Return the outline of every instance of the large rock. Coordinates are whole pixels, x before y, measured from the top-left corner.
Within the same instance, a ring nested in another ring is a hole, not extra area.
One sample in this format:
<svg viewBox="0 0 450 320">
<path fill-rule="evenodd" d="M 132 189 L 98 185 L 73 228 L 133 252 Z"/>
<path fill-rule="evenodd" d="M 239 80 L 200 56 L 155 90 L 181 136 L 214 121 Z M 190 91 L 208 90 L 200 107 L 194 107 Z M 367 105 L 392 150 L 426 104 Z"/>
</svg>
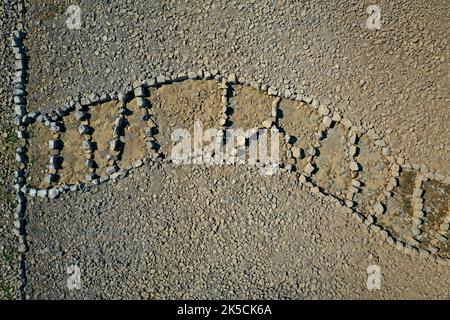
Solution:
<svg viewBox="0 0 450 320">
<path fill-rule="evenodd" d="M 376 214 L 381 215 L 385 212 L 385 207 L 382 203 L 378 202 L 374 207 L 374 210 Z"/>
<path fill-rule="evenodd" d="M 312 163 L 307 163 L 307 165 L 305 167 L 303 171 L 309 176 L 313 173 L 315 169 L 314 165 L 310 164 Z"/>
</svg>

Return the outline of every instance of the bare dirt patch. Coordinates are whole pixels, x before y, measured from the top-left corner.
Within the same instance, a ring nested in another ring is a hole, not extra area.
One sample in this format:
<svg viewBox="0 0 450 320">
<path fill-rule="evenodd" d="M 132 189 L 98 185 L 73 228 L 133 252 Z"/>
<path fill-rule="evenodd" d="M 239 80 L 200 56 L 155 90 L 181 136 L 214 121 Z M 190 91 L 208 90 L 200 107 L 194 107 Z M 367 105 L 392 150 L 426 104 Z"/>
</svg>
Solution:
<svg viewBox="0 0 450 320">
<path fill-rule="evenodd" d="M 346 138 L 347 132 L 340 126 L 336 126 L 328 131 L 328 136 L 322 144 L 319 156 L 315 158 L 316 166 L 318 171 L 313 177 L 317 182 L 319 186 L 323 187 L 325 191 L 331 194 L 339 196 L 349 188 L 351 177 L 349 167 L 349 162 L 350 160 L 348 155 L 349 151 L 348 143 Z"/>
<path fill-rule="evenodd" d="M 30 126 L 30 134 L 29 145 L 27 154 L 29 158 L 29 182 L 31 186 L 38 188 L 45 188 L 50 186 L 45 182 L 45 176 L 47 171 L 47 167 L 49 160 L 50 155 L 50 151 L 48 143 L 52 138 L 52 134 L 49 128 L 40 122 L 36 121 L 33 125 Z"/>
<path fill-rule="evenodd" d="M 356 159 L 362 168 L 361 177 L 361 182 L 364 184 L 362 192 L 355 194 L 355 200 L 359 205 L 362 208 L 367 211 L 372 201 L 374 201 L 388 182 L 390 177 L 389 170 L 389 163 L 382 153 L 376 148 L 372 139 L 363 134 L 358 145 L 359 149 L 359 153 Z"/>
<path fill-rule="evenodd" d="M 146 138 L 145 129 L 148 127 L 147 122 L 142 119 L 142 113 L 139 106 L 138 107 L 137 99 L 134 99 L 127 104 L 127 108 L 129 112 L 127 116 L 127 124 L 125 128 L 124 145 L 124 149 L 121 157 L 120 166 L 126 168 L 130 167 L 134 161 L 142 159 L 149 155 L 148 148 L 146 142 Z"/>
<path fill-rule="evenodd" d="M 93 129 L 92 139 L 96 145 L 96 148 L 94 158 L 98 166 L 96 173 L 101 176 L 105 175 L 105 170 L 108 165 L 109 143 L 113 138 L 113 131 L 118 114 L 116 106 L 117 102 L 115 101 L 109 102 L 94 106 L 90 108 L 91 119 L 90 124 Z"/>
<path fill-rule="evenodd" d="M 203 130 L 210 128 L 219 128 L 219 121 L 223 108 L 221 102 L 221 90 L 216 81 L 202 81 L 188 80 L 180 83 L 176 83 L 168 85 L 164 85 L 152 91 L 151 92 L 150 100 L 152 104 L 152 113 L 156 118 L 158 128 L 158 132 L 156 138 L 160 147 L 159 151 L 166 156 L 170 155 L 172 148 L 176 142 L 171 142 L 171 134 L 176 129 L 187 129 L 193 138 L 194 128 L 194 121 L 201 121 L 203 125 Z"/>
<path fill-rule="evenodd" d="M 86 175 L 88 172 L 87 168 L 84 164 L 84 157 L 82 148 L 81 137 L 78 131 L 79 122 L 75 117 L 74 113 L 72 113 L 64 118 L 65 131 L 62 133 L 61 138 L 64 144 L 62 152 L 63 159 L 62 168 L 58 173 L 60 177 L 58 182 L 61 184 L 76 184 L 84 182 Z"/>
<path fill-rule="evenodd" d="M 296 159 L 295 164 L 300 171 L 306 166 L 308 150 L 313 146 L 316 141 L 315 134 L 319 128 L 320 115 L 311 108 L 307 107 L 304 103 L 298 101 L 288 100 L 281 100 L 279 107 L 280 112 L 279 115 L 279 126 L 285 133 L 290 135 L 294 147 L 302 149 L 300 151 L 302 156 Z M 285 160 L 286 154 L 282 152 L 280 157 Z"/>
<path fill-rule="evenodd" d="M 262 123 L 266 120 L 273 119 L 272 114 L 272 105 L 276 99 L 268 95 L 249 86 L 241 85 L 237 85 L 233 87 L 233 97 L 231 97 L 229 101 L 232 112 L 230 117 L 231 127 L 238 128 L 248 129 L 261 127 Z"/>
<path fill-rule="evenodd" d="M 412 240 L 412 219 L 413 209 L 411 200 L 412 198 L 416 174 L 414 171 L 403 171 L 399 179 L 399 186 L 394 191 L 393 197 L 388 198 L 386 202 L 387 213 L 378 217 L 378 222 L 386 228 L 392 230 L 397 238 L 410 244 Z"/>
</svg>

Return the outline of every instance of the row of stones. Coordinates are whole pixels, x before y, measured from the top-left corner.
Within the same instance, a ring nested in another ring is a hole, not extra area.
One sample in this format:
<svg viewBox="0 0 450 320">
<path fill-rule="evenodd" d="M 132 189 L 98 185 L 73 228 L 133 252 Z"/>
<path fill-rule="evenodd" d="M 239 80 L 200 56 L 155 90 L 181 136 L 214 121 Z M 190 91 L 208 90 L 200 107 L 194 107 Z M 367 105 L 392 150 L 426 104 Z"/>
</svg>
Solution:
<svg viewBox="0 0 450 320">
<path fill-rule="evenodd" d="M 262 123 L 262 127 L 269 128 L 276 125 L 276 117 L 278 105 L 281 98 L 302 101 L 318 111 L 323 118 L 316 135 L 318 141 L 310 151 L 308 161 L 299 177 L 301 183 L 311 187 L 311 191 L 317 194 L 321 194 L 348 208 L 353 212 L 357 213 L 357 217 L 363 218 L 366 225 L 370 226 L 372 230 L 379 232 L 387 237 L 387 242 L 393 244 L 401 242 L 392 237 L 380 226 L 375 224 L 375 220 L 372 215 L 364 216 L 357 212 L 353 200 L 353 195 L 357 193 L 361 184 L 357 178 L 361 167 L 355 160 L 358 137 L 358 133 L 362 130 L 354 126 L 350 120 L 341 116 L 338 110 L 331 111 L 327 106 L 319 104 L 317 100 L 308 98 L 291 92 L 280 93 L 273 88 L 253 82 L 248 83 L 232 74 L 225 78 L 216 71 L 206 72 L 201 71 L 195 72 L 181 73 L 173 77 L 159 76 L 140 82 L 134 82 L 132 91 L 139 100 L 139 106 L 144 107 L 149 103 L 144 98 L 149 87 L 164 85 L 189 79 L 193 80 L 212 79 L 219 81 L 219 85 L 222 90 L 223 113 L 220 122 L 224 130 L 229 116 L 229 85 L 238 84 L 246 84 L 279 98 L 274 103 L 272 113 L 274 119 L 268 119 Z M 348 130 L 348 139 L 350 154 L 353 159 L 349 164 L 352 176 L 352 181 L 344 201 L 325 193 L 317 186 L 312 183 L 311 179 L 315 170 L 314 158 L 318 153 L 322 140 L 326 138 L 328 129 L 334 124 L 340 124 Z M 81 98 L 79 102 L 78 119 L 84 119 L 86 111 L 82 108 L 108 100 L 108 95 L 104 94 L 99 97 L 94 94 L 87 97 Z M 126 168 L 115 172 L 115 159 L 112 158 L 113 162 L 108 171 L 110 175 L 99 179 L 93 177 L 89 180 L 95 185 L 101 182 L 124 177 L 127 172 Z M 30 195 L 55 197 L 64 191 L 80 189 L 80 186 L 64 186 L 57 189 L 31 191 Z M 121 112 L 116 122 L 115 137 L 111 144 L 111 151 L 117 152 L 120 139 L 118 128 L 123 125 L 125 115 Z M 79 133 L 85 136 L 86 151 L 90 155 L 92 151 L 89 143 L 93 137 L 89 137 L 90 128 L 88 122 L 79 126 Z M 366 133 L 374 137 L 375 143 L 382 151 L 385 156 L 389 156 L 389 151 L 384 142 L 372 129 Z M 396 163 L 392 168 L 392 178 L 388 184 L 387 191 L 392 190 L 398 183 L 396 179 L 399 175 L 400 166 Z M 119 109 L 123 109 L 123 104 L 129 93 L 114 95 L 112 100 L 118 100 Z M 380 200 L 374 207 L 375 212 L 384 213 L 385 207 Z M 150 144 L 154 146 L 156 142 L 150 126 L 149 134 Z M 287 144 L 293 157 L 297 156 L 297 152 L 292 145 Z M 96 166 L 87 160 L 88 167 L 92 169 Z M 147 158 L 138 165 L 148 162 Z M 286 135 L 285 140 L 289 141 L 289 135 Z M 404 244 L 407 249 L 409 244 Z M 421 256 L 427 255 L 421 252 Z"/>
<path fill-rule="evenodd" d="M 414 182 L 415 186 L 414 187 L 412 198 L 413 213 L 412 224 L 412 229 L 411 231 L 415 240 L 420 241 L 422 237 L 422 228 L 423 222 L 422 217 L 423 219 L 425 215 L 424 206 L 424 200 L 422 196 L 424 192 L 422 188 L 423 183 L 425 177 L 419 174 L 418 173 Z"/>
<path fill-rule="evenodd" d="M 58 121 L 62 116 L 57 114 L 51 117 L 49 115 L 41 114 L 38 112 L 32 112 L 23 116 L 21 122 L 26 126 L 19 134 L 25 139 L 29 139 L 30 133 L 27 129 L 30 125 L 38 121 L 48 128 L 52 135 L 52 139 L 48 141 L 49 154 L 50 154 L 48 165 L 46 170 L 47 174 L 45 178 L 46 183 L 51 184 L 53 183 L 57 172 L 61 162 L 60 150 L 62 147 L 62 141 L 60 140 L 62 128 Z M 22 164 L 27 165 L 29 161 L 27 154 L 28 148 L 25 147 L 16 153 L 16 160 Z M 28 192 L 28 187 L 26 185 L 22 187 L 23 192 Z M 28 172 L 27 176 L 29 176 Z"/>
<path fill-rule="evenodd" d="M 23 42 L 26 35 L 24 31 L 24 26 L 25 20 L 23 0 L 18 0 L 17 5 L 17 17 L 18 25 L 16 30 L 12 33 L 11 42 L 11 46 L 14 56 L 14 72 L 13 82 L 14 88 L 12 100 L 13 99 L 15 118 L 15 123 L 17 127 L 17 137 L 19 138 L 20 144 L 16 152 L 16 159 L 18 163 L 17 169 L 14 173 L 14 187 L 16 191 L 17 201 L 18 202 L 14 212 L 14 222 L 13 231 L 18 240 L 18 274 L 19 286 L 18 291 L 19 295 L 19 299 L 25 299 L 25 294 L 24 290 L 26 283 L 26 275 L 25 254 L 28 248 L 26 236 L 26 194 L 20 189 L 26 184 L 25 175 L 26 165 L 22 162 L 27 158 L 23 155 L 27 145 L 26 135 L 24 133 L 25 126 L 22 122 L 22 117 L 27 114 L 26 101 L 27 62 L 25 46 Z"/>
</svg>

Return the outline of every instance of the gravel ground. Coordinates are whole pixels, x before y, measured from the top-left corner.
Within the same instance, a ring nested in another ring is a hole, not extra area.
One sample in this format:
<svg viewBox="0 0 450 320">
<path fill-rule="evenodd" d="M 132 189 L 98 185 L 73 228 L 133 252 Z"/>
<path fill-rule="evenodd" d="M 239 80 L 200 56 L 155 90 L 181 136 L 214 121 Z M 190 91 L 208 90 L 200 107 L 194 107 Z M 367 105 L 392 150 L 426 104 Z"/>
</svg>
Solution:
<svg viewBox="0 0 450 320">
<path fill-rule="evenodd" d="M 259 173 L 238 168 L 154 168 L 146 166 L 117 184 L 106 184 L 87 193 L 73 193 L 55 201 L 35 200 L 28 207 L 30 250 L 28 254 L 27 298 L 261 298 L 450 298 L 449 268 L 407 256 L 382 243 L 365 228 L 297 186 L 291 176 L 264 178 Z M 290 88 L 336 106 L 355 122 L 369 123 L 385 134 L 386 141 L 395 155 L 416 163 L 423 163 L 446 175 L 450 174 L 449 116 L 450 88 L 449 64 L 450 6 L 447 1 L 376 1 L 382 12 L 382 27 L 379 31 L 365 29 L 367 4 L 356 1 L 313 2 L 273 1 L 258 2 L 252 1 L 75 1 L 81 7 L 82 29 L 70 31 L 65 24 L 65 9 L 74 2 L 65 1 L 31 0 L 26 2 L 28 36 L 25 42 L 30 54 L 29 111 L 49 111 L 67 101 L 68 97 L 95 92 L 128 89 L 133 80 L 203 68 L 230 72 L 280 88 Z M 380 264 L 383 276 L 382 290 L 367 291 L 367 265 Z M 69 291 L 66 287 L 67 266 L 78 263 L 82 272 L 82 290 Z M 1 14 L 7 31 L 12 25 L 12 6 L 3 1 Z M 0 68 L 1 101 L 7 101 L 9 88 Z M 0 65 L 7 65 L 8 48 L 0 48 Z M 2 211 L 1 227 L 8 226 L 8 210 Z M 2 130 L 8 121 L 1 109 Z"/>
<path fill-rule="evenodd" d="M 449 286 L 450 272 L 448 267 L 404 255 L 381 241 L 365 227 L 334 207 L 309 194 L 298 183 L 293 173 L 269 177 L 261 176 L 258 170 L 241 167 L 211 167 L 183 165 L 157 164 L 140 167 L 128 177 L 115 183 L 107 183 L 89 192 L 68 194 L 55 201 L 36 199 L 32 201 L 33 214 L 29 221 L 30 246 L 27 294 L 34 299 L 51 299 L 148 298 L 152 299 L 215 298 L 295 298 L 300 299 L 337 298 L 450 298 Z M 381 267 L 382 279 L 381 290 L 369 291 L 366 286 L 368 265 L 376 264 Z M 77 265 L 81 272 L 81 290 L 69 290 L 66 285 L 68 277 L 65 270 L 71 265 Z"/>
<path fill-rule="evenodd" d="M 379 31 L 365 29 L 367 4 L 356 1 L 301 1 L 267 1 L 263 3 L 235 1 L 113 1 L 108 2 L 90 1 L 76 1 L 81 8 L 82 30 L 70 30 L 66 28 L 64 11 L 72 1 L 58 1 L 59 6 L 44 7 L 41 1 L 28 1 L 28 45 L 31 55 L 30 110 L 50 110 L 65 101 L 67 97 L 83 93 L 126 89 L 137 78 L 203 68 L 234 72 L 241 76 L 280 87 L 291 86 L 324 102 L 335 104 L 352 120 L 369 122 L 382 132 L 387 132 L 386 140 L 394 152 L 415 162 L 428 164 L 432 169 L 450 174 L 449 126 L 442 122 L 448 117 L 450 97 L 450 79 L 448 70 L 450 29 L 450 4 L 446 1 L 394 1 L 388 0 L 376 1 L 382 12 L 382 25 Z"/>
</svg>

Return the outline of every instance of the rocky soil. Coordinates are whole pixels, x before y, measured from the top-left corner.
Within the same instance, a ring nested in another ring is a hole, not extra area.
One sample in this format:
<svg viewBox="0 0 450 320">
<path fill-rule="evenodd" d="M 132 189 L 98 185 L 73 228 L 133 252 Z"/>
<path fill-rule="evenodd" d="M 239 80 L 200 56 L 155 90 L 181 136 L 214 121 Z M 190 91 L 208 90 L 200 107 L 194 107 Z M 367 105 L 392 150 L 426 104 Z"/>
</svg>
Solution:
<svg viewBox="0 0 450 320">
<path fill-rule="evenodd" d="M 28 0 L 26 4 L 26 44 L 30 58 L 28 111 L 51 111 L 79 93 L 128 90 L 133 81 L 157 75 L 204 69 L 234 72 L 245 79 L 266 83 L 281 90 L 291 89 L 337 107 L 356 123 L 365 122 L 385 133 L 385 139 L 393 154 L 416 163 L 423 163 L 445 175 L 450 175 L 450 128 L 448 124 L 450 96 L 449 52 L 450 26 L 450 7 L 447 1 L 379 0 L 383 22 L 379 31 L 366 29 L 366 4 L 358 1 L 269 1 L 262 3 L 255 1 L 105 1 Z M 291 176 L 261 177 L 258 172 L 241 168 L 174 167 L 167 164 L 143 167 L 119 183 L 108 183 L 85 193 L 75 192 L 56 200 L 33 199 L 28 208 L 30 251 L 27 255 L 27 298 L 376 298 L 450 298 L 449 268 L 397 252 L 349 217 L 302 189 Z M 1 137 L 0 250 L 0 299 L 15 296 L 15 242 L 11 229 L 11 175 L 13 168 L 9 151 L 14 150 L 12 106 L 10 102 L 12 62 L 8 44 L 16 10 L 15 1 L 2 1 L 0 7 L 0 107 Z M 381 290 L 369 291 L 366 287 L 367 267 L 372 264 L 380 265 L 383 277 Z M 82 272 L 82 290 L 68 291 L 66 284 L 68 266 L 78 264 Z M 80 5 L 82 26 L 80 30 L 67 29 L 65 9 L 72 4 Z"/>
</svg>

